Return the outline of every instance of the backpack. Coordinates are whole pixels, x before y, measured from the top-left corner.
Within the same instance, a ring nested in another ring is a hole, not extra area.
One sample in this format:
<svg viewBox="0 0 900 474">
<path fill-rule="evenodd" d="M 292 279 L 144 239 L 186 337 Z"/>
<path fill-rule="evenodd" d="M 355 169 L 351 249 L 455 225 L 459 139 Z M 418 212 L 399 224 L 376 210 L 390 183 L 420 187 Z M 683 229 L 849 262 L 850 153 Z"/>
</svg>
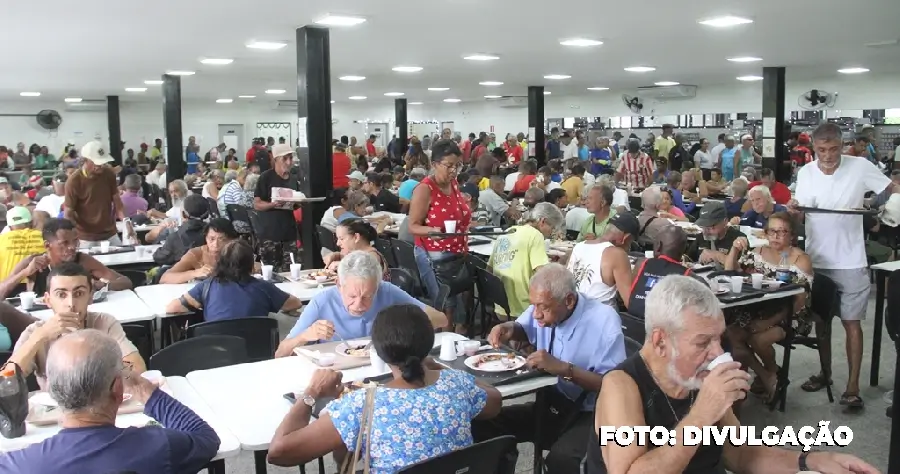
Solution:
<svg viewBox="0 0 900 474">
<path fill-rule="evenodd" d="M 254 153 L 254 161 L 260 168 L 261 172 L 266 170 L 270 168 L 269 155 L 269 151 L 264 147 L 259 147 Z"/>
</svg>

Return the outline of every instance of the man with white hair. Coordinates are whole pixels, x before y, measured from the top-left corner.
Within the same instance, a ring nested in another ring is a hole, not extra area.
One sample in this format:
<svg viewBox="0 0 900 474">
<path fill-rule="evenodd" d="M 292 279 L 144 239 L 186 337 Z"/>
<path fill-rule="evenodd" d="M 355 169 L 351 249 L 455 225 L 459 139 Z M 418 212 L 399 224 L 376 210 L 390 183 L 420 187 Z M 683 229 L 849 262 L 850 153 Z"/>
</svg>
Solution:
<svg viewBox="0 0 900 474">
<path fill-rule="evenodd" d="M 586 473 L 591 474 L 639 472 L 724 474 L 726 469 L 754 474 L 782 472 L 813 471 L 824 473 L 878 473 L 875 468 L 854 456 L 832 452 L 801 452 L 772 447 L 741 445 L 684 445 L 683 428 L 718 425 L 739 427 L 740 423 L 732 410 L 733 404 L 747 396 L 750 375 L 735 361 L 722 362 L 710 370 L 709 363 L 724 353 L 721 342 L 726 325 L 718 299 L 706 285 L 691 277 L 674 275 L 662 278 L 649 293 L 646 300 L 645 323 L 646 335 L 642 349 L 607 373 L 596 404 L 595 417 L 586 462 Z M 598 432 L 608 433 L 608 429 L 633 426 L 662 427 L 677 434 L 676 443 L 658 447 L 634 443 L 620 446 L 613 441 L 599 440 Z"/>
<path fill-rule="evenodd" d="M 669 224 L 668 220 L 659 217 L 657 208 L 661 200 L 661 189 L 657 186 L 650 186 L 641 193 L 642 203 L 643 208 L 638 217 L 639 226 L 638 243 L 642 245 L 652 245 L 656 240 L 661 230 Z"/>
<path fill-rule="evenodd" d="M 617 210 L 612 207 L 614 194 L 614 187 L 604 183 L 591 186 L 585 190 L 585 208 L 591 213 L 582 225 L 577 239 L 578 241 L 591 240 L 598 238 L 604 233 L 608 224 L 612 218 L 616 216 Z"/>
<path fill-rule="evenodd" d="M 808 213 L 799 217 L 805 217 L 806 235 L 806 251 L 811 258 L 815 274 L 828 276 L 836 284 L 840 300 L 840 316 L 847 338 L 846 346 L 849 370 L 847 386 L 840 403 L 856 411 L 864 406 L 859 391 L 859 379 L 863 349 L 861 322 L 865 317 L 870 289 L 866 255 L 862 216 L 821 213 Z M 885 203 L 891 195 L 900 189 L 874 165 L 863 158 L 842 155 L 842 132 L 839 126 L 829 123 L 820 126 L 811 134 L 816 160 L 800 169 L 797 176 L 796 199 L 789 202 L 788 208 L 799 215 L 798 206 L 815 207 L 826 209 L 854 209 L 863 207 L 865 193 L 870 191 L 877 194 L 873 207 L 877 207 Z M 802 387 L 806 391 L 818 391 L 833 382 L 824 373 L 812 376 Z M 826 374 L 830 374 L 830 367 L 826 367 Z"/>
<path fill-rule="evenodd" d="M 245 203 L 243 188 L 247 174 L 247 169 L 231 170 L 224 173 L 224 184 L 219 191 L 217 201 L 220 216 L 228 217 L 226 206 L 230 204 L 241 205 Z"/>
<path fill-rule="evenodd" d="M 275 357 L 291 356 L 294 348 L 312 342 L 359 338 L 370 336 L 373 323 L 378 312 L 390 305 L 414 305 L 423 309 L 431 320 L 435 329 L 447 326 L 447 318 L 443 313 L 419 301 L 391 283 L 382 280 L 383 270 L 379 261 L 370 251 L 354 251 L 342 258 L 338 267 L 338 275 L 336 285 L 317 294 L 304 309 L 300 317 L 276 351 Z"/>
<path fill-rule="evenodd" d="M 535 402 L 504 406 L 496 419 L 472 422 L 472 436 L 476 442 L 504 435 L 514 435 L 519 443 L 540 440 L 544 449 L 550 448 L 546 463 L 548 472 L 569 473 L 579 472 L 579 467 L 586 450 L 585 440 L 592 429 L 596 394 L 606 382 L 604 374 L 625 359 L 625 350 L 620 318 L 613 308 L 577 292 L 573 275 L 560 264 L 550 263 L 540 268 L 531 279 L 529 293 L 531 304 L 518 319 L 494 326 L 487 340 L 495 347 L 512 341 L 532 343 L 537 350 L 527 357 L 527 364 L 559 378 L 557 385 L 546 393 L 549 409 L 537 414 Z M 534 419 L 541 415 L 543 423 L 541 432 L 535 432 Z"/>
<path fill-rule="evenodd" d="M 788 211 L 786 207 L 775 203 L 768 187 L 763 185 L 757 185 L 749 190 L 748 195 L 751 209 L 744 213 L 742 217 L 734 217 L 729 221 L 733 225 L 749 226 L 755 228 L 763 229 L 768 221 L 769 217 L 776 212 L 783 212 Z"/>
<path fill-rule="evenodd" d="M 166 189 L 166 163 L 162 162 L 158 162 L 155 167 L 154 170 L 147 174 L 146 179 L 147 182 L 152 185 L 157 185 L 161 189 Z"/>
<path fill-rule="evenodd" d="M 221 442 L 215 431 L 201 418 L 188 408 L 123 364 L 118 344 L 113 338 L 94 329 L 83 329 L 64 336 L 54 343 L 47 357 L 47 371 L 50 395 L 59 405 L 61 430 L 55 435 L 39 443 L 0 455 L 0 473 L 44 473 L 70 474 L 113 472 L 198 472 L 217 454 Z M 116 427 L 117 412 L 126 393 L 131 394 L 131 403 L 144 404 L 144 414 L 158 421 L 163 427 Z"/>
</svg>

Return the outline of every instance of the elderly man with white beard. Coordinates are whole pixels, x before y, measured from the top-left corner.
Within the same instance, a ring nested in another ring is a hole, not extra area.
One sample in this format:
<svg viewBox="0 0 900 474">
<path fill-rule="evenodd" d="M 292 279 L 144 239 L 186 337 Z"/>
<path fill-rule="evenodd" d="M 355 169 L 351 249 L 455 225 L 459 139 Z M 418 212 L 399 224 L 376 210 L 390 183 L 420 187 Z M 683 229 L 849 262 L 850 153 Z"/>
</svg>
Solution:
<svg viewBox="0 0 900 474">
<path fill-rule="evenodd" d="M 739 362 L 724 362 L 707 371 L 709 363 L 724 353 L 721 344 L 726 325 L 718 299 L 707 286 L 693 278 L 675 275 L 662 278 L 647 295 L 645 315 L 646 338 L 642 349 L 605 375 L 595 410 L 595 429 L 589 443 L 586 464 L 586 473 L 724 474 L 726 469 L 734 473 L 771 474 L 793 474 L 799 471 L 815 471 L 823 474 L 878 473 L 875 468 L 851 455 L 833 452 L 806 451 L 802 452 L 773 447 L 724 444 L 686 446 L 682 435 L 685 427 L 730 426 L 737 428 L 740 424 L 732 410 L 732 405 L 745 397 L 749 387 L 749 374 L 742 370 Z M 635 426 L 663 427 L 677 435 L 676 443 L 660 446 L 634 443 L 622 446 L 610 441 L 600 446 L 598 431 Z"/>
</svg>

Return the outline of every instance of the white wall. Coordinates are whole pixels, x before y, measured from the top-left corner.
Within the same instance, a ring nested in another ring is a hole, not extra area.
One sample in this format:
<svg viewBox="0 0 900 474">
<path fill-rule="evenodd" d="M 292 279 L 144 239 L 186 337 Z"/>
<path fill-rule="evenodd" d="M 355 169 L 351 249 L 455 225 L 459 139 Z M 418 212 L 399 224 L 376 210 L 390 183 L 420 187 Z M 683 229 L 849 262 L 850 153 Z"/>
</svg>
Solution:
<svg viewBox="0 0 900 474">
<path fill-rule="evenodd" d="M 13 145 L 18 141 L 50 145 L 53 153 L 58 153 L 69 139 L 80 145 L 98 135 L 105 140 L 107 135 L 106 111 L 84 112 L 66 111 L 65 104 L 23 100 L 0 104 L 0 113 L 35 113 L 46 108 L 59 110 L 63 117 L 63 124 L 57 132 L 48 132 L 37 126 L 34 118 L 16 117 L 0 117 L 0 144 Z M 185 101 L 182 116 L 184 136 L 197 135 L 203 150 L 216 144 L 219 124 L 244 124 L 245 144 L 256 134 L 256 122 L 293 122 L 293 137 L 297 136 L 295 111 L 273 109 L 274 100 L 258 99 L 251 103 L 216 104 L 205 102 Z M 871 76 L 849 76 L 819 81 L 791 81 L 789 77 L 786 93 L 787 111 L 797 110 L 797 96 L 813 88 L 839 93 L 836 110 L 827 112 L 838 116 L 856 116 L 861 109 L 900 108 L 900 88 L 895 78 Z M 464 133 L 494 130 L 498 134 L 527 132 L 527 110 L 502 108 L 491 102 L 464 102 L 409 105 L 408 121 L 453 121 L 455 131 Z M 735 83 L 724 86 L 699 87 L 697 98 L 645 104 L 644 115 L 664 115 L 743 112 L 756 113 L 761 111 L 761 83 Z M 546 96 L 545 112 L 547 118 L 582 116 L 616 116 L 629 115 L 621 100 L 621 92 L 603 91 L 577 96 Z M 128 148 L 136 148 L 142 142 L 152 143 L 153 139 L 163 136 L 162 102 L 122 103 L 121 111 L 122 136 Z M 334 136 L 349 135 L 363 139 L 368 133 L 366 122 L 391 122 L 394 115 L 393 102 L 349 103 L 340 101 L 333 105 Z"/>
</svg>

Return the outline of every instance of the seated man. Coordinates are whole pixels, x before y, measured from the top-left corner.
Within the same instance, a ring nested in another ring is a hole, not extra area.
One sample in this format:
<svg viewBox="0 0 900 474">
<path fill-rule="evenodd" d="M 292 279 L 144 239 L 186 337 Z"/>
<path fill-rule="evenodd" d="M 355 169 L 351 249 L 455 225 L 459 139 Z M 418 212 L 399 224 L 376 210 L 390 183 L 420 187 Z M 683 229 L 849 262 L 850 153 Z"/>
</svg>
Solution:
<svg viewBox="0 0 900 474">
<path fill-rule="evenodd" d="M 74 262 L 87 270 L 92 278 L 93 289 L 107 288 L 111 291 L 119 291 L 133 288 L 130 279 L 105 266 L 91 255 L 78 251 L 79 242 L 75 225 L 70 220 L 53 218 L 45 223 L 42 231 L 45 253 L 29 257 L 21 261 L 13 270 L 9 277 L 0 282 L 0 297 L 4 298 L 12 294 L 21 283 L 25 280 L 27 290 L 42 296 L 48 289 L 47 279 L 51 269 L 67 262 Z"/>
<path fill-rule="evenodd" d="M 650 186 L 641 192 L 642 210 L 638 216 L 640 231 L 638 235 L 638 242 L 644 248 L 655 243 L 661 230 L 671 224 L 667 220 L 659 217 L 657 208 L 662 200 L 662 192 L 658 186 Z"/>
<path fill-rule="evenodd" d="M 113 472 L 198 472 L 217 454 L 220 441 L 215 431 L 199 416 L 137 373 L 123 366 L 119 341 L 95 329 L 83 329 L 63 336 L 55 342 L 47 355 L 46 365 L 49 390 L 60 406 L 60 426 L 64 428 L 50 438 L 17 451 L 0 454 L 0 473 L 51 472 L 61 474 Z M 144 405 L 144 414 L 158 421 L 165 427 L 116 427 L 115 420 L 125 392 L 131 394 L 133 400 Z"/>
<path fill-rule="evenodd" d="M 780 204 L 776 204 L 770 192 L 769 188 L 763 185 L 757 185 L 749 190 L 748 196 L 751 208 L 743 214 L 741 218 L 735 217 L 730 220 L 730 223 L 734 225 L 748 226 L 760 229 L 764 228 L 770 216 L 776 212 L 783 212 L 787 211 L 786 207 Z"/>
<path fill-rule="evenodd" d="M 220 249 L 230 242 L 240 237 L 229 220 L 224 218 L 213 218 L 204 226 L 205 245 L 191 249 L 173 266 L 160 277 L 160 284 L 173 284 L 184 283 L 208 277 L 218 259 Z"/>
<path fill-rule="evenodd" d="M 382 280 L 382 266 L 372 252 L 354 251 L 342 258 L 338 267 L 338 278 L 335 286 L 319 293 L 311 300 L 288 335 L 280 344 L 274 356 L 283 357 L 291 355 L 294 348 L 311 342 L 332 340 L 336 335 L 345 340 L 369 336 L 377 313 L 388 306 L 400 304 L 410 304 L 418 306 L 426 312 L 435 328 L 441 328 L 447 326 L 447 318 L 443 313 L 422 303 L 392 284 Z"/>
<path fill-rule="evenodd" d="M 35 229 L 32 214 L 28 208 L 16 206 L 6 213 L 6 219 L 9 225 L 9 231 L 0 234 L 0 279 L 7 279 L 24 259 L 43 252 L 44 246 L 40 231 Z"/>
<path fill-rule="evenodd" d="M 741 231 L 728 225 L 728 216 L 724 203 L 716 200 L 705 203 L 695 224 L 702 229 L 702 238 L 698 237 L 688 252 L 688 257 L 697 262 L 705 264 L 713 264 L 719 269 L 723 268 L 727 257 L 735 240 L 740 237 L 746 237 Z"/>
<path fill-rule="evenodd" d="M 568 260 L 567 267 L 572 274 L 579 292 L 588 298 L 594 299 L 606 304 L 615 305 L 617 292 L 625 304 L 629 303 L 632 274 L 628 251 L 639 230 L 637 217 L 629 213 L 622 213 L 611 218 L 603 233 L 598 239 L 581 242 L 575 245 Z"/>
<path fill-rule="evenodd" d="M 477 212 L 485 215 L 485 225 L 497 226 L 501 225 L 501 219 L 505 218 L 507 222 L 516 222 L 520 217 L 519 211 L 508 203 L 503 189 L 504 185 L 504 178 L 499 176 L 491 176 L 489 180 L 490 186 L 486 189 L 479 192 L 479 208 Z"/>
<path fill-rule="evenodd" d="M 127 338 L 121 324 L 112 316 L 104 313 L 88 312 L 88 306 L 92 300 L 93 290 L 90 272 L 76 263 L 66 262 L 52 269 L 48 278 L 48 288 L 44 296 L 45 302 L 53 312 L 52 316 L 46 320 L 33 323 L 22 333 L 9 360 L 18 365 L 26 376 L 34 372 L 41 390 L 48 390 L 46 377 L 47 353 L 50 347 L 60 336 L 81 329 L 96 329 L 112 337 L 120 348 L 120 359 L 131 365 L 137 374 L 143 373 L 146 369 L 145 363 L 135 347 Z"/>
<path fill-rule="evenodd" d="M 585 441 L 594 426 L 592 413 L 597 393 L 605 383 L 603 375 L 625 359 L 624 339 L 619 316 L 612 308 L 577 292 L 574 279 L 569 271 L 559 264 L 551 263 L 541 268 L 531 280 L 530 291 L 531 306 L 516 320 L 497 325 L 491 330 L 488 340 L 495 347 L 512 341 L 527 342 L 535 346 L 536 351 L 528 357 L 528 365 L 543 370 L 560 379 L 554 389 L 547 392 L 548 410 L 542 414 L 543 428 L 541 433 L 534 432 L 535 402 L 504 406 L 499 415 L 494 420 L 472 421 L 473 441 L 478 442 L 504 435 L 514 435 L 519 443 L 540 441 L 541 447 L 550 451 L 546 459 L 547 471 L 555 473 L 577 473 L 586 449 Z"/>
<path fill-rule="evenodd" d="M 648 294 L 645 314 L 648 331 L 642 349 L 606 374 L 596 405 L 595 417 L 590 436 L 586 467 L 587 474 L 647 472 L 724 474 L 726 470 L 755 474 L 798 471 L 876 473 L 876 469 L 854 456 L 832 452 L 794 452 L 779 448 L 756 446 L 683 445 L 683 428 L 690 426 L 740 426 L 732 410 L 733 404 L 747 396 L 750 376 L 737 361 L 721 363 L 710 371 L 706 365 L 724 352 L 719 342 L 726 328 L 719 301 L 710 289 L 693 278 L 672 275 L 661 279 Z M 643 446 L 636 443 L 620 446 L 613 441 L 598 440 L 598 430 L 625 426 L 663 427 L 676 433 L 677 443 L 663 447 Z"/>
<path fill-rule="evenodd" d="M 172 233 L 167 237 L 163 246 L 156 250 L 153 255 L 154 262 L 159 265 L 174 265 L 191 249 L 202 246 L 205 241 L 204 231 L 206 219 L 209 215 L 209 201 L 197 194 L 193 194 L 184 199 L 182 206 L 183 221 L 176 231 Z"/>
<path fill-rule="evenodd" d="M 586 240 L 593 240 L 598 238 L 603 235 L 611 219 L 617 214 L 617 210 L 612 207 L 614 191 L 614 186 L 609 184 L 596 184 L 585 190 L 586 196 L 585 203 L 585 207 L 590 213 L 589 217 L 583 223 L 577 239 L 580 242 Z"/>
<path fill-rule="evenodd" d="M 644 318 L 646 294 L 664 277 L 671 274 L 684 275 L 690 275 L 692 271 L 681 263 L 687 246 L 687 235 L 683 229 L 674 225 L 668 225 L 661 229 L 654 244 L 655 257 L 643 260 L 635 269 L 635 275 L 631 285 L 630 300 L 627 306 L 629 314 Z"/>
</svg>

